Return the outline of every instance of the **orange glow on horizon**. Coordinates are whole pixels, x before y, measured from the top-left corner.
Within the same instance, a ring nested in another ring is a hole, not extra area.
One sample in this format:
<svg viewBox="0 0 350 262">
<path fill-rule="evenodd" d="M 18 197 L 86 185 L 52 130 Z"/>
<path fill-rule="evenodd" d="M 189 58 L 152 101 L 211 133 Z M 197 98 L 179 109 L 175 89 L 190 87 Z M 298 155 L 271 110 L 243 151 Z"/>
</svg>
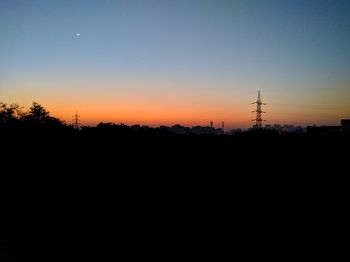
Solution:
<svg viewBox="0 0 350 262">
<path fill-rule="evenodd" d="M 122 106 L 115 107 L 109 106 L 101 107 L 95 106 L 97 107 L 82 106 L 77 110 L 79 115 L 81 116 L 81 121 L 83 125 L 95 125 L 101 122 L 123 123 L 130 125 L 136 124 L 154 126 L 166 125 L 169 126 L 179 124 L 188 126 L 203 125 L 201 126 L 209 125 L 210 121 L 213 121 L 216 128 L 221 127 L 222 121 L 231 126 L 238 125 L 236 126 L 248 125 L 249 127 L 250 122 L 246 123 L 249 116 L 249 113 L 238 112 L 233 114 L 212 110 L 184 108 L 180 109 L 173 106 L 164 107 L 156 106 L 146 106 L 142 107 Z M 72 116 L 75 112 L 74 109 L 70 110 L 66 109 L 54 108 L 49 112 L 68 123 L 72 123 Z"/>
<path fill-rule="evenodd" d="M 80 94 L 77 89 L 72 88 L 67 84 L 61 83 L 64 88 L 52 90 L 43 86 L 38 89 L 36 85 L 27 83 L 27 87 L 24 92 L 16 85 L 5 94 L 9 101 L 3 101 L 8 103 L 16 102 L 27 110 L 33 101 L 40 103 L 54 116 L 71 125 L 76 109 L 81 117 L 81 124 L 93 126 L 101 122 L 123 123 L 129 125 L 137 124 L 153 126 L 181 124 L 187 126 L 193 126 L 197 125 L 208 126 L 212 120 L 215 128 L 220 128 L 223 120 L 226 129 L 251 127 L 255 122 L 250 121 L 256 116 L 250 112 L 256 108 L 250 103 L 255 100 L 256 92 L 247 92 L 239 86 L 228 90 L 227 94 L 216 92 L 213 86 L 200 83 L 201 87 L 195 92 L 182 83 L 172 87 L 162 83 L 130 83 L 126 82 L 113 85 L 104 85 L 98 88 L 91 84 L 84 87 L 84 92 Z M 347 118 L 350 113 L 348 102 L 349 93 L 347 88 L 341 88 L 342 95 L 340 98 L 335 95 L 329 107 L 322 99 L 315 104 L 309 103 L 310 97 L 306 96 L 301 101 L 291 97 L 279 98 L 276 94 L 268 90 L 262 92 L 262 100 L 268 104 L 262 109 L 268 113 L 263 116 L 267 121 L 263 124 L 291 124 L 304 126 L 313 124 L 338 125 L 341 118 Z M 328 90 L 322 97 L 328 97 L 327 103 L 332 97 Z M 274 100 L 280 102 L 280 104 L 274 104 Z M 291 101 L 297 101 L 293 104 L 287 104 Z M 80 91 L 83 86 L 79 86 Z"/>
</svg>

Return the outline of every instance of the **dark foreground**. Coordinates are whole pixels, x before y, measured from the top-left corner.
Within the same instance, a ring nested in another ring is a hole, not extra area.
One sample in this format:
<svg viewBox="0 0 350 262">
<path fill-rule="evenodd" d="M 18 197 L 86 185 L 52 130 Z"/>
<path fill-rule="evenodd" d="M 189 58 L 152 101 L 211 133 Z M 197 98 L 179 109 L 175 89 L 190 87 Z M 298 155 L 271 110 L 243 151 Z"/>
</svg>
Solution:
<svg viewBox="0 0 350 262">
<path fill-rule="evenodd" d="M 338 260 L 345 256 L 344 262 L 350 259 L 346 252 L 346 228 L 349 187 L 348 180 L 350 139 L 348 135 L 282 135 L 271 133 L 245 133 L 233 136 L 185 136 L 160 133 L 135 134 L 98 131 L 75 132 L 70 130 L 57 132 L 2 132 L 1 137 L 1 190 L 0 261 L 81 261 L 89 259 L 96 261 L 123 260 L 189 260 L 206 259 L 216 261 L 228 260 L 247 261 L 267 260 L 284 261 L 321 261 Z"/>
</svg>

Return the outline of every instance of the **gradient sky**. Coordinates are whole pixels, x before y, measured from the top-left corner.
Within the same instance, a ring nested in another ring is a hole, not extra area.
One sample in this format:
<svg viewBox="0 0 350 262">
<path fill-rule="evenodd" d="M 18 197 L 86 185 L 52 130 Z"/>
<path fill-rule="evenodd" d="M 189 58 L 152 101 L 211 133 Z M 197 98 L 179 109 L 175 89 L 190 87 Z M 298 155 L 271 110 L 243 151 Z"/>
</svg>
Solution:
<svg viewBox="0 0 350 262">
<path fill-rule="evenodd" d="M 0 0 L 0 101 L 10 103 L 14 102 L 28 108 L 33 100 L 39 102 L 54 115 L 70 123 L 76 109 L 80 113 L 83 124 L 93 124 L 103 121 L 131 124 L 139 123 L 155 126 L 163 124 L 206 125 L 212 120 L 218 128 L 223 120 L 228 128 L 250 126 L 254 117 L 252 104 L 260 88 L 263 101 L 269 104 L 265 107 L 267 124 L 277 123 L 302 125 L 315 124 L 339 124 L 341 118 L 350 118 L 350 0 L 331 0 L 327 1 L 297 0 L 290 1 L 242 0 L 124 0 Z"/>
</svg>

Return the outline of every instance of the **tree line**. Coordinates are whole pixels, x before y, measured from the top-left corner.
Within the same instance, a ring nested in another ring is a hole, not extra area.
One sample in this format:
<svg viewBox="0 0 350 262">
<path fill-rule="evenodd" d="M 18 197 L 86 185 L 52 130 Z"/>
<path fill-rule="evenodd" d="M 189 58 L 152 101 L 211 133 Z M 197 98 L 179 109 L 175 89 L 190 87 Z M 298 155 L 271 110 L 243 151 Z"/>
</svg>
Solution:
<svg viewBox="0 0 350 262">
<path fill-rule="evenodd" d="M 49 111 L 48 111 L 40 104 L 34 101 L 29 109 L 30 110 L 25 110 L 17 104 L 9 104 L 0 102 L 0 128 L 3 129 L 28 128 L 61 128 L 66 126 L 64 122 L 57 118 L 50 115 Z"/>
<path fill-rule="evenodd" d="M 42 105 L 36 102 L 32 103 L 31 107 L 27 110 L 15 103 L 9 104 L 0 102 L 0 130 L 12 130 L 10 131 L 19 130 L 72 130 L 74 129 L 73 125 L 66 123 L 58 118 L 51 116 L 49 111 L 45 109 Z M 82 126 L 78 129 L 84 133 L 96 132 L 120 134 L 143 133 L 171 133 L 159 128 L 153 128 L 146 126 L 141 126 L 137 125 L 132 127 L 123 124 L 105 123 L 101 122 L 94 127 L 88 126 Z"/>
</svg>

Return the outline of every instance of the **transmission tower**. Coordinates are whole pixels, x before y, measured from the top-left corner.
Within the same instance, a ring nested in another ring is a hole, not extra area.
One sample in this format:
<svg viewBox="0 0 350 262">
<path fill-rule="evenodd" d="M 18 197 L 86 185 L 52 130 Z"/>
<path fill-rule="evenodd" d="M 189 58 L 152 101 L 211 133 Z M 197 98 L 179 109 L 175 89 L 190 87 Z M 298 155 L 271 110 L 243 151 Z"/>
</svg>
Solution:
<svg viewBox="0 0 350 262">
<path fill-rule="evenodd" d="M 255 110 L 251 112 L 256 112 L 256 118 L 251 120 L 256 122 L 256 123 L 254 127 L 259 128 L 263 127 L 262 126 L 262 121 L 267 121 L 262 119 L 262 114 L 267 112 L 262 111 L 261 106 L 266 104 L 261 101 L 260 94 L 260 89 L 258 92 L 258 96 L 257 101 L 256 101 L 251 104 L 257 104 L 256 110 Z"/>
<path fill-rule="evenodd" d="M 77 110 L 74 116 L 73 114 L 73 121 L 74 121 L 73 125 L 74 129 L 79 129 L 80 123 L 80 115 L 78 115 Z"/>
</svg>

